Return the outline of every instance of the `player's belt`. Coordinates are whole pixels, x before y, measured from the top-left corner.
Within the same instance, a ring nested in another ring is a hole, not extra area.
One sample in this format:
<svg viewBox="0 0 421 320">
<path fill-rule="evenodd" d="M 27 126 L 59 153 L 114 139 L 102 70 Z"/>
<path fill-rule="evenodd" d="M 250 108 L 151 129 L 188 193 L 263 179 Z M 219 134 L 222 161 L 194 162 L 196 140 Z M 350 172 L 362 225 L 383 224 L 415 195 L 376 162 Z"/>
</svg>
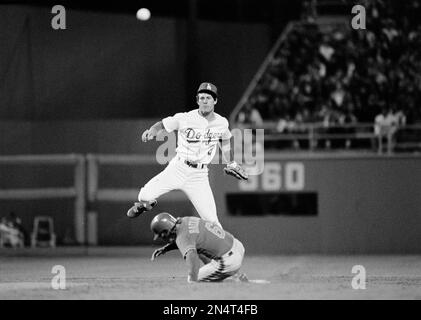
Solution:
<svg viewBox="0 0 421 320">
<path fill-rule="evenodd" d="M 205 168 L 206 168 L 206 166 L 208 165 L 204 164 L 193 163 L 187 160 L 184 160 L 184 163 L 191 167 L 200 169 Z"/>
</svg>

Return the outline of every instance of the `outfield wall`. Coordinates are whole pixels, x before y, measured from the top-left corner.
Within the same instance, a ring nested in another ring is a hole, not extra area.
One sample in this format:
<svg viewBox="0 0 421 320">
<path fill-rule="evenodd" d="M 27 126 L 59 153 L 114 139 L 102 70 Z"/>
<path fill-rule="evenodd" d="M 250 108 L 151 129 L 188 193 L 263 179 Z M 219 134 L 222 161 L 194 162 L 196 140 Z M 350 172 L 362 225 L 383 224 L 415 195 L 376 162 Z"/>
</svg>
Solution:
<svg viewBox="0 0 421 320">
<path fill-rule="evenodd" d="M 384 156 L 357 154 L 350 155 L 309 153 L 303 154 L 269 154 L 265 153 L 265 172 L 244 185 L 233 178 L 223 175 L 222 165 L 213 165 L 210 171 L 210 181 L 217 205 L 221 223 L 241 239 L 249 252 L 259 253 L 421 253 L 421 157 L 416 155 L 408 156 Z M 152 154 L 159 143 L 142 144 L 139 140 L 142 129 L 154 121 L 138 121 L 112 122 L 67 122 L 43 123 L 1 122 L 0 146 L 3 154 L 82 153 L 135 154 Z M 89 210 L 97 210 L 97 236 L 99 245 L 152 245 L 152 238 L 149 228 L 153 213 L 132 220 L 126 219 L 125 214 L 131 202 L 102 202 L 87 205 Z M 227 194 L 235 193 L 247 195 L 264 194 L 268 192 L 275 194 L 297 194 L 309 192 L 317 195 L 316 215 L 265 213 L 257 211 L 252 215 L 242 216 L 234 212 L 228 212 Z M 34 215 L 49 215 L 54 217 L 59 244 L 71 244 L 74 236 L 73 215 L 73 203 L 69 200 L 0 200 L 0 216 L 4 216 L 13 209 L 22 219 L 25 227 L 31 231 Z M 0 166 L 0 188 L 39 187 L 65 187 L 72 183 L 72 171 L 68 168 L 53 168 Z M 147 165 L 132 167 L 101 167 L 99 182 L 101 187 L 137 189 L 165 167 L 153 162 Z M 176 215 L 186 215 L 197 214 L 182 192 L 174 192 L 161 198 L 155 212 L 168 211 Z"/>
<path fill-rule="evenodd" d="M 260 252 L 296 252 L 347 253 L 398 253 L 421 252 L 421 157 L 338 156 L 334 157 L 316 155 L 311 157 L 287 156 L 280 155 L 265 160 L 266 167 L 279 169 L 279 179 L 276 183 L 281 193 L 313 191 L 318 195 L 318 216 L 306 216 L 270 215 L 242 218 L 225 216 L 222 219 L 226 228 L 235 231 L 251 251 Z M 220 213 L 226 210 L 225 194 L 232 191 L 243 192 L 264 192 L 272 188 L 264 174 L 256 178 L 258 183 L 253 186 L 254 191 L 242 191 L 241 182 L 233 181 L 216 173 L 213 177 L 212 185 L 217 186 L 215 194 Z M 294 184 L 303 187 L 299 190 L 291 190 L 286 180 L 288 168 L 302 168 L 304 182 Z"/>
</svg>

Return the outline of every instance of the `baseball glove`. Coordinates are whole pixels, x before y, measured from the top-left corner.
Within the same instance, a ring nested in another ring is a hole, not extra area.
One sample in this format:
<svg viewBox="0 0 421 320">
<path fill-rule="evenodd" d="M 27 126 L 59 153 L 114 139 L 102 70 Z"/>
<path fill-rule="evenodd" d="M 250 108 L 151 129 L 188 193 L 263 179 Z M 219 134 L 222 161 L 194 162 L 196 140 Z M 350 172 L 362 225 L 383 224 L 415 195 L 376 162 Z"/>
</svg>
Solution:
<svg viewBox="0 0 421 320">
<path fill-rule="evenodd" d="M 248 175 L 242 167 L 234 161 L 233 161 L 229 163 L 228 163 L 226 167 L 224 168 L 224 172 L 228 175 L 234 176 L 236 178 L 240 180 L 248 180 Z"/>
</svg>

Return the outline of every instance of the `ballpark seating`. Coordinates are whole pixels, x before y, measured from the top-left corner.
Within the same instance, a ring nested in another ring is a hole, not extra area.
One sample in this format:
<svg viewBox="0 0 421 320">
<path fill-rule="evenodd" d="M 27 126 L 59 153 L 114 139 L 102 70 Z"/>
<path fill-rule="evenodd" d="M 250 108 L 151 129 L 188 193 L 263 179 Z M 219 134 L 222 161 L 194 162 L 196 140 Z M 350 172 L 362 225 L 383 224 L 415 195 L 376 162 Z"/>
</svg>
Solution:
<svg viewBox="0 0 421 320">
<path fill-rule="evenodd" d="M 302 20 L 289 23 L 283 31 L 251 81 L 230 117 L 231 127 L 262 128 L 272 122 L 278 122 L 282 132 L 274 130 L 265 131 L 265 140 L 278 141 L 279 146 L 285 145 L 284 140 L 294 140 L 293 148 L 306 146 L 305 135 L 310 136 L 314 132 L 322 140 L 322 144 L 310 144 L 310 148 L 323 146 L 329 148 L 335 144 L 354 149 L 365 140 L 372 140 L 376 150 L 378 142 L 375 133 L 366 131 L 374 122 L 376 116 L 383 110 L 389 110 L 393 115 L 404 114 L 405 124 L 416 125 L 412 128 L 401 129 L 388 143 L 394 151 L 420 150 L 420 143 L 417 122 L 421 121 L 420 96 L 421 71 L 418 58 L 421 41 L 421 27 L 419 19 L 421 8 L 416 1 L 386 3 L 381 0 L 373 0 L 365 4 L 367 13 L 374 15 L 367 17 L 367 30 L 354 30 L 350 25 L 348 16 L 339 16 L 332 20 L 322 15 L 310 22 Z M 299 130 L 283 130 L 286 124 L 290 124 Z M 307 125 L 311 130 L 300 130 Z M 317 137 L 312 136 L 313 142 L 317 142 Z M 319 126 L 320 121 L 326 125 Z M 414 137 L 414 141 L 406 142 Z"/>
</svg>

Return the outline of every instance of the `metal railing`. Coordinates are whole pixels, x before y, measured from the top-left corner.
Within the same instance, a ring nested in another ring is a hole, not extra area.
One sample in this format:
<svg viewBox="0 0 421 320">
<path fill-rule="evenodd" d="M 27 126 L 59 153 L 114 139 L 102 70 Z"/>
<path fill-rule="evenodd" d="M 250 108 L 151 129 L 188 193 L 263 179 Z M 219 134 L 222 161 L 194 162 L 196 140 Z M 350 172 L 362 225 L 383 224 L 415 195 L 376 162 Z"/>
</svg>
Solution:
<svg viewBox="0 0 421 320">
<path fill-rule="evenodd" d="M 43 199 L 66 198 L 74 198 L 74 213 L 75 235 L 76 241 L 82 245 L 85 241 L 85 208 L 86 204 L 85 189 L 85 176 L 86 178 L 85 158 L 83 155 L 75 154 L 67 154 L 65 155 L 55 154 L 53 155 L 6 155 L 0 156 L 0 165 L 11 165 L 15 166 L 28 165 L 36 165 L 36 164 L 52 166 L 63 165 L 69 165 L 73 166 L 74 176 L 74 183 L 72 187 L 38 188 L 24 188 L 0 189 L 0 200 L 26 200 Z"/>
<path fill-rule="evenodd" d="M 138 195 L 140 189 L 126 188 L 105 188 L 100 186 L 100 173 L 101 167 L 108 166 L 116 167 L 117 166 L 133 167 L 145 165 L 155 165 L 166 162 L 164 158 L 158 159 L 153 155 L 109 154 L 86 154 L 87 168 L 87 200 L 88 208 L 87 217 L 88 221 L 87 240 L 88 244 L 96 245 L 98 240 L 96 228 L 98 211 L 95 204 L 98 202 L 126 202 L 129 204 L 137 201 Z M 175 191 L 167 194 L 160 198 L 160 202 L 171 201 L 186 201 L 186 196 L 180 192 Z"/>
<path fill-rule="evenodd" d="M 344 142 L 335 148 L 338 149 L 361 149 L 376 152 L 379 154 L 391 154 L 395 152 L 406 152 L 421 151 L 421 125 L 408 125 L 396 126 L 384 129 L 381 134 L 376 134 L 374 123 L 366 123 L 327 125 L 320 123 L 309 123 L 297 125 L 293 129 L 280 132 L 277 127 L 278 122 L 268 121 L 263 124 L 258 126 L 246 124 L 234 124 L 234 127 L 252 129 L 264 129 L 265 147 L 276 149 L 296 149 L 313 151 L 325 149 L 330 149 L 335 142 Z M 276 143 L 283 142 L 283 147 Z M 365 140 L 365 144 L 358 143 Z"/>
</svg>

